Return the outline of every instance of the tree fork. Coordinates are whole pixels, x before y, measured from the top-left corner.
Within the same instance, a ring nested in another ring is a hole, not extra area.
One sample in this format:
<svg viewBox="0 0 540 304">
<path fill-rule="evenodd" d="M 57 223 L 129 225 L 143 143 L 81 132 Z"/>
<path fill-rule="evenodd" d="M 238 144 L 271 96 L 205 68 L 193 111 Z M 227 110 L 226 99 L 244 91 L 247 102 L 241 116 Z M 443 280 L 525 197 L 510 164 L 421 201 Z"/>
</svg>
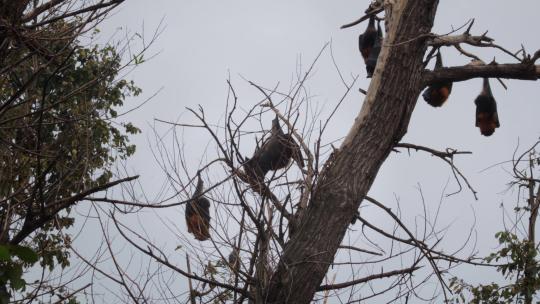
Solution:
<svg viewBox="0 0 540 304">
<path fill-rule="evenodd" d="M 328 269 L 352 219 L 361 202 L 369 190 L 380 167 L 394 146 L 405 134 L 415 105 L 422 88 L 423 59 L 427 46 L 427 37 L 432 27 L 438 1 L 422 0 L 389 0 L 384 2 L 387 24 L 387 33 L 368 92 L 361 110 L 343 143 L 331 158 L 332 162 L 322 173 L 308 207 L 302 217 L 298 230 L 286 245 L 278 265 L 266 294 L 266 303 L 310 303 L 326 274 Z"/>
</svg>

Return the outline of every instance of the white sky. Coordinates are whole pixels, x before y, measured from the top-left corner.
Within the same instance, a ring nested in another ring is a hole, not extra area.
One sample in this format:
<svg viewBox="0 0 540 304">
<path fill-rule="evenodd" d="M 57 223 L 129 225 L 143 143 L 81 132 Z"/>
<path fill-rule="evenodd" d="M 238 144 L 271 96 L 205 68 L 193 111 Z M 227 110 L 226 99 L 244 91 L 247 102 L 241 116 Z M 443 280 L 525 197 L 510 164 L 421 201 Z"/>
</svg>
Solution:
<svg viewBox="0 0 540 304">
<path fill-rule="evenodd" d="M 147 38 L 163 19 L 165 29 L 149 53 L 160 53 L 128 75 L 144 90 L 143 96 L 129 101 L 135 105 L 162 87 L 161 92 L 146 105 L 126 118 L 142 128 L 143 133 L 132 138 L 137 145 L 137 153 L 128 163 L 129 169 L 141 175 L 140 181 L 147 193 L 156 193 L 161 186 L 163 176 L 153 159 L 148 142 L 153 136 L 150 126 L 155 118 L 171 121 L 196 122 L 184 108 L 202 105 L 210 121 L 220 121 L 224 113 L 227 88 L 225 81 L 229 74 L 240 98 L 240 105 L 247 108 L 261 99 L 260 94 L 240 77 L 244 77 L 266 87 L 273 87 L 279 83 L 282 90 L 288 90 L 300 57 L 305 70 L 325 43 L 331 41 L 335 59 L 347 81 L 355 75 L 360 75 L 359 81 L 330 124 L 325 140 L 334 140 L 346 134 L 364 100 L 357 87 L 367 89 L 369 82 L 365 77 L 365 68 L 357 48 L 358 36 L 365 28 L 365 24 L 341 31 L 339 27 L 360 17 L 369 1 L 246 1 L 179 1 L 165 0 L 153 1 L 133 0 L 124 2 L 119 11 L 101 26 L 105 37 L 120 26 L 139 33 L 143 24 Z M 474 125 L 474 100 L 481 88 L 481 79 L 455 83 L 450 98 L 442 108 L 432 108 L 420 98 L 412 118 L 409 130 L 403 141 L 443 150 L 448 147 L 474 152 L 456 158 L 456 163 L 478 192 L 480 199 L 477 203 L 466 189 L 460 194 L 444 199 L 438 224 L 442 227 L 453 224 L 442 248 L 455 249 L 465 237 L 473 220 L 471 209 L 476 211 L 477 247 L 483 256 L 495 248 L 494 234 L 502 228 L 501 202 L 512 205 L 515 193 L 504 192 L 511 177 L 500 165 L 483 171 L 493 165 L 510 159 L 519 141 L 522 150 L 536 141 L 540 134 L 540 126 L 537 119 L 540 107 L 538 82 L 506 81 L 507 91 L 496 81 L 490 81 L 497 102 L 501 126 L 492 137 L 483 137 Z M 477 18 L 471 33 L 480 35 L 487 30 L 496 43 L 516 52 L 523 44 L 529 53 L 540 49 L 540 40 L 536 33 L 540 3 L 536 0 L 507 1 L 497 0 L 441 0 L 433 32 L 446 34 L 472 18 Z M 399 197 L 404 218 L 413 226 L 415 217 L 422 214 L 422 205 L 419 201 L 418 184 L 422 188 L 429 214 L 434 215 L 444 186 L 449 181 L 447 192 L 452 192 L 457 186 L 448 167 L 442 161 L 422 152 L 398 155 L 393 153 L 382 167 L 369 195 L 389 205 L 395 206 L 395 197 Z M 316 67 L 315 74 L 308 84 L 313 103 L 331 109 L 344 91 L 327 50 Z M 185 150 L 191 172 L 195 172 L 199 163 L 206 160 L 200 156 L 212 139 L 205 133 L 187 129 L 183 139 L 190 144 Z M 473 51 L 488 63 L 494 56 L 499 63 L 514 63 L 511 58 L 494 49 L 475 49 L 466 46 L 466 50 Z M 470 60 L 451 49 L 442 49 L 445 66 L 466 64 Z M 371 207 L 362 210 L 363 216 L 375 223 L 388 220 Z M 479 269 L 463 272 L 470 281 L 486 279 L 486 274 Z M 154 223 L 151 228 L 159 242 L 173 243 L 177 240 L 160 240 L 161 226 Z M 173 211 L 179 218 L 178 226 L 184 229 L 183 206 Z M 250 155 L 253 147 L 246 147 L 245 154 Z M 207 150 L 211 157 L 216 149 L 211 147 Z M 341 273 L 337 281 L 348 278 Z M 267 116 L 268 127 L 272 117 Z"/>
</svg>

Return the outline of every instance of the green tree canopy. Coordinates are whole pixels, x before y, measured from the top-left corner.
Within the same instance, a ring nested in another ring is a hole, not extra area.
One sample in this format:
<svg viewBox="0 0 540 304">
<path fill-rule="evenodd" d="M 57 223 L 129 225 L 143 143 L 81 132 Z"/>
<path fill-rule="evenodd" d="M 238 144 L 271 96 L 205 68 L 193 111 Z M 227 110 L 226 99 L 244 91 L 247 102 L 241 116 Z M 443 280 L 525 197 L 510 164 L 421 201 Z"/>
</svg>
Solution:
<svg viewBox="0 0 540 304">
<path fill-rule="evenodd" d="M 71 226 L 74 220 L 69 211 L 74 204 L 92 193 L 106 189 L 119 181 L 112 182 L 112 165 L 118 159 L 124 159 L 134 153 L 135 147 L 129 143 L 128 135 L 140 132 L 131 123 L 116 123 L 117 109 L 122 106 L 127 96 L 137 96 L 142 91 L 131 82 L 119 78 L 119 73 L 124 67 L 121 56 L 114 46 L 86 46 L 76 39 L 78 24 L 60 21 L 41 27 L 34 33 L 40 37 L 34 41 L 42 52 L 12 40 L 13 45 L 2 50 L 7 54 L 3 61 L 0 85 L 0 222 L 0 287 L 8 284 L 14 290 L 24 289 L 25 285 L 22 275 L 23 269 L 32 265 L 39 259 L 41 266 L 52 269 L 58 265 L 62 267 L 69 265 L 69 237 L 57 231 Z M 7 288 L 3 287 L 3 300 L 7 299 Z"/>
</svg>

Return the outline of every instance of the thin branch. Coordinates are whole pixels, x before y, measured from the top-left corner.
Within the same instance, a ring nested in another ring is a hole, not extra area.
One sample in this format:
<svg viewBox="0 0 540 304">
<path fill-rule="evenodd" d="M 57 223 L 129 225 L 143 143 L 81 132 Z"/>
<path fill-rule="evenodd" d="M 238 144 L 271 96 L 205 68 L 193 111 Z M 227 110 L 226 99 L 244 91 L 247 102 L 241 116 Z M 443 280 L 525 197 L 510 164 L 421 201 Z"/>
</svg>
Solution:
<svg viewBox="0 0 540 304">
<path fill-rule="evenodd" d="M 374 255 L 383 256 L 383 254 L 381 253 L 376 252 L 360 248 L 351 246 L 343 245 L 342 245 L 337 248 L 342 249 L 346 249 L 360 252 L 365 253 L 366 253 Z"/>
<path fill-rule="evenodd" d="M 432 154 L 432 155 L 440 158 L 447 163 L 451 168 L 459 187 L 457 191 L 446 195 L 450 196 L 461 191 L 462 187 L 460 182 L 458 176 L 464 181 L 474 196 L 475 200 L 478 200 L 477 192 L 471 185 L 468 180 L 454 164 L 453 161 L 453 156 L 457 154 L 472 154 L 472 152 L 464 151 L 459 151 L 452 149 L 447 149 L 446 152 L 439 151 L 429 148 L 412 144 L 404 143 L 398 143 L 394 147 L 418 150 L 427 152 Z"/>
<path fill-rule="evenodd" d="M 360 279 L 347 282 L 329 285 L 322 285 L 317 288 L 317 291 L 329 290 L 340 289 L 367 282 L 375 279 L 379 279 L 386 278 L 391 276 L 407 274 L 411 274 L 415 271 L 421 268 L 420 266 L 412 267 L 400 270 L 395 270 L 365 277 Z"/>
<path fill-rule="evenodd" d="M 9 243 L 15 245 L 20 243 L 20 242 L 34 231 L 49 221 L 60 211 L 68 207 L 90 195 L 110 188 L 121 183 L 131 181 L 136 179 L 140 176 L 134 176 L 125 178 L 111 182 L 85 190 L 77 194 L 67 198 L 53 202 L 48 205 L 47 213 L 44 215 L 24 223 L 22 228 L 12 239 Z"/>
<path fill-rule="evenodd" d="M 153 250 L 149 246 L 145 249 L 130 238 L 125 234 L 124 230 L 120 228 L 120 224 L 121 225 L 139 238 L 143 239 L 140 235 L 131 230 L 123 224 L 118 221 L 112 213 L 110 215 L 117 229 L 121 236 L 133 246 L 143 253 L 147 255 L 163 265 L 179 273 L 184 277 L 189 278 L 205 283 L 218 286 L 223 288 L 241 293 L 245 295 L 244 290 L 235 287 L 231 285 L 214 280 L 211 280 L 204 278 L 188 273 L 176 266 L 172 264 L 168 261 L 167 257 L 161 257 L 155 254 Z"/>
<path fill-rule="evenodd" d="M 381 7 L 370 11 L 368 12 L 366 12 L 366 14 L 357 20 L 347 24 L 341 26 L 340 29 L 343 29 L 351 27 L 361 23 L 362 22 L 368 19 L 372 16 L 384 11 L 384 8 Z"/>
</svg>

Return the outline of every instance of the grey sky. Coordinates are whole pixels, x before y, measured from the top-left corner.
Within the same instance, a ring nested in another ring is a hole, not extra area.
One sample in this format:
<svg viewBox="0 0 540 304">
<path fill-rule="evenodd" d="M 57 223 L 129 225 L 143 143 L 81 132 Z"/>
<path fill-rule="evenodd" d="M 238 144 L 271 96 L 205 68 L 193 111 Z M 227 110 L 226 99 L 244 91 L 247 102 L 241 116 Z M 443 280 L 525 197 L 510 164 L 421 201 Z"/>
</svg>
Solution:
<svg viewBox="0 0 540 304">
<path fill-rule="evenodd" d="M 356 88 L 368 89 L 369 79 L 365 79 L 365 69 L 357 47 L 358 35 L 365 29 L 365 24 L 343 30 L 338 27 L 360 17 L 369 1 L 164 1 L 131 0 L 124 3 L 119 11 L 101 26 L 105 37 L 121 26 L 139 32 L 144 21 L 145 35 L 149 37 L 162 18 L 165 29 L 150 51 L 160 53 L 128 75 L 144 90 L 144 96 L 129 101 L 137 104 L 158 89 L 164 88 L 150 103 L 126 117 L 142 128 L 143 133 L 134 137 L 138 153 L 127 163 L 131 171 L 141 174 L 141 182 L 147 193 L 155 193 L 161 185 L 162 174 L 153 161 L 147 139 L 153 137 L 150 126 L 155 118 L 171 121 L 194 122 L 193 117 L 185 111 L 185 107 L 203 106 L 210 121 L 219 121 L 224 113 L 227 88 L 225 81 L 229 74 L 245 109 L 261 99 L 260 94 L 246 83 L 239 75 L 267 87 L 274 87 L 279 83 L 282 90 L 288 89 L 300 58 L 305 70 L 325 43 L 331 40 L 334 57 L 347 81 L 355 75 L 360 75 L 359 81 L 334 118 L 325 137 L 328 142 L 346 134 L 361 106 L 363 97 Z M 443 247 L 451 251 L 464 239 L 473 220 L 471 209 L 476 211 L 477 246 L 483 255 L 495 247 L 494 233 L 502 228 L 500 203 L 513 204 L 516 194 L 504 192 L 511 177 L 499 165 L 484 171 L 489 166 L 509 159 L 519 141 L 522 150 L 539 138 L 540 88 L 538 82 L 506 81 L 507 91 L 495 80 L 490 81 L 497 102 L 501 127 L 489 138 L 483 137 L 474 125 L 474 99 L 481 89 L 481 79 L 454 84 L 452 93 L 445 106 L 436 109 L 419 100 L 404 141 L 443 150 L 448 147 L 474 152 L 456 158 L 456 163 L 478 192 L 480 200 L 476 202 L 466 188 L 460 194 L 444 199 L 438 224 L 442 227 L 453 223 Z M 471 33 L 480 34 L 487 30 L 496 43 L 516 52 L 523 44 L 529 53 L 540 49 L 540 41 L 537 34 L 540 2 L 536 0 L 509 1 L 495 0 L 447 0 L 440 3 L 434 29 L 436 33 L 447 33 L 461 26 L 471 18 L 477 18 Z M 430 215 L 435 213 L 443 188 L 448 181 L 448 193 L 456 190 L 457 186 L 447 165 L 424 152 L 392 154 L 382 168 L 369 194 L 389 205 L 395 206 L 395 196 L 399 197 L 404 218 L 413 226 L 416 216 L 423 212 L 416 187 L 421 186 Z M 345 90 L 326 50 L 309 85 L 312 102 L 331 109 Z M 193 174 L 210 139 L 207 133 L 187 130 L 183 137 L 189 145 L 185 152 Z M 489 62 L 495 56 L 498 63 L 515 62 L 498 50 L 466 48 Z M 445 65 L 464 65 L 470 60 L 445 47 L 442 52 Z M 363 215 L 374 221 L 389 221 L 371 207 L 362 209 Z M 485 278 L 485 273 L 475 268 L 474 272 L 466 271 L 467 279 L 474 281 Z M 184 228 L 183 207 L 176 211 L 179 227 Z M 159 234 L 161 228 L 156 224 L 150 229 Z M 348 277 L 340 274 L 337 281 Z M 266 118 L 269 127 L 271 115 Z M 211 157 L 215 149 L 209 148 Z M 246 156 L 253 151 L 246 149 Z"/>
</svg>

